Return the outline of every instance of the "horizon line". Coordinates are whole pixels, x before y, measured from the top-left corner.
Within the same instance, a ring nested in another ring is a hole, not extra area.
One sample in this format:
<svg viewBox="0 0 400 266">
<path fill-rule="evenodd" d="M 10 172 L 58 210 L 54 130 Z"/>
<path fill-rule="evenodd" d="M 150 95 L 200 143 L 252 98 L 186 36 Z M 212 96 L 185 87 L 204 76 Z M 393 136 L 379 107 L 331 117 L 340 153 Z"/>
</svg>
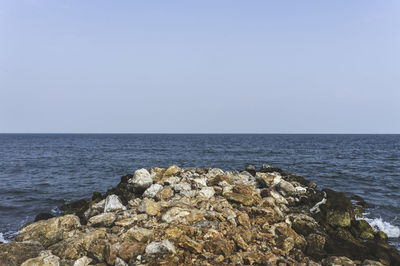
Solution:
<svg viewBox="0 0 400 266">
<path fill-rule="evenodd" d="M 328 133 L 326 132 L 320 133 L 322 132 L 307 132 L 303 133 L 297 132 L 286 133 L 278 132 L 267 133 L 237 132 L 0 132 L 1 135 L 10 134 L 35 134 L 39 135 L 40 134 L 44 135 L 45 134 L 58 135 L 56 134 L 63 135 L 70 134 L 103 135 L 111 134 L 120 135 L 138 135 L 142 134 L 155 135 L 169 135 L 167 134 L 174 135 L 399 135 L 400 133 L 363 133 L 331 132 Z"/>
</svg>

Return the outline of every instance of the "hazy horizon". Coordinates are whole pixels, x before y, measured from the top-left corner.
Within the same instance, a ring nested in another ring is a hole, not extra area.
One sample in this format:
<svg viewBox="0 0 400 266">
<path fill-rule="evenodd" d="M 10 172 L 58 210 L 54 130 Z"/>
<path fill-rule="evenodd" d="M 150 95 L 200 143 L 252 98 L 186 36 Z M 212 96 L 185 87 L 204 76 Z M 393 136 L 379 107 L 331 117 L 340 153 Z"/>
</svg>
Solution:
<svg viewBox="0 0 400 266">
<path fill-rule="evenodd" d="M 330 134 L 400 134 L 400 1 L 332 1 L 272 2 L 212 1 L 190 2 L 183 1 L 109 2 L 98 1 L 0 0 L 0 133 L 173 133 Z"/>
</svg>

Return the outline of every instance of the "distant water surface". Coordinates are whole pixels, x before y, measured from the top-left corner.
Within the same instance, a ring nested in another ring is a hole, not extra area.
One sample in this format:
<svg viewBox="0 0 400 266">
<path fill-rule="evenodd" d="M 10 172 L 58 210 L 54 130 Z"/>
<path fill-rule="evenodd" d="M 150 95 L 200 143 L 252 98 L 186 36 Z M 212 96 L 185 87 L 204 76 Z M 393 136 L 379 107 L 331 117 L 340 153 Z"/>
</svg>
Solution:
<svg viewBox="0 0 400 266">
<path fill-rule="evenodd" d="M 369 222 L 389 234 L 393 244 L 400 248 L 400 135 L 312 135 L 256 134 L 252 135 L 228 134 L 45 134 L 0 134 L 0 240 L 11 240 L 23 224 L 31 220 L 40 212 L 58 212 L 58 208 L 63 203 L 91 196 L 93 191 L 104 192 L 118 183 L 121 176 L 143 167 L 148 168 L 153 166 L 164 167 L 174 164 L 184 167 L 216 167 L 224 169 L 243 169 L 246 164 L 253 164 L 258 167 L 266 163 L 303 176 L 307 179 L 317 183 L 320 188 L 326 187 L 352 195 L 360 195 L 373 206 L 367 216 Z"/>
</svg>

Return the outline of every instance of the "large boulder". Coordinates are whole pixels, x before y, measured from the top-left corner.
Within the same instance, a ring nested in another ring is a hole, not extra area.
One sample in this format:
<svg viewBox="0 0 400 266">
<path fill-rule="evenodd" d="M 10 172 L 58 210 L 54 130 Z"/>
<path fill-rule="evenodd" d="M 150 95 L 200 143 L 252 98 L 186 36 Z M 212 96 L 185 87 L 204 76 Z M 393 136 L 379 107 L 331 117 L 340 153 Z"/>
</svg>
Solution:
<svg viewBox="0 0 400 266">
<path fill-rule="evenodd" d="M 22 262 L 21 266 L 59 266 L 60 264 L 60 258 L 54 255 L 49 251 L 45 250 L 47 251 L 42 251 L 38 257 L 33 258 L 26 260 L 23 264 Z"/>
<path fill-rule="evenodd" d="M 132 178 L 128 180 L 128 183 L 132 185 L 135 192 L 138 193 L 142 193 L 153 184 L 153 180 L 150 174 L 147 169 L 141 168 L 143 169 L 136 170 L 133 177 Z"/>
<path fill-rule="evenodd" d="M 108 195 L 105 202 L 104 212 L 113 212 L 117 211 L 126 210 L 126 208 L 122 203 L 117 195 Z"/>
<path fill-rule="evenodd" d="M 63 234 L 72 230 L 80 227 L 81 225 L 78 217 L 74 215 L 66 215 L 59 217 L 53 218 L 46 220 L 42 220 L 31 224 L 21 229 L 18 234 L 15 240 L 18 241 L 37 241 L 45 247 L 47 247 L 63 239 Z"/>
</svg>

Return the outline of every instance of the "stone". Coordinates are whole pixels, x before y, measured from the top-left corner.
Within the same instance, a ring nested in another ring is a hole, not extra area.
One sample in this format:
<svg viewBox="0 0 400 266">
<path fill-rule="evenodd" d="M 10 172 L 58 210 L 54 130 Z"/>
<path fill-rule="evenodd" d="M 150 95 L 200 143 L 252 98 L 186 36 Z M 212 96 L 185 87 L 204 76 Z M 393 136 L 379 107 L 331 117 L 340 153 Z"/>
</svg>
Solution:
<svg viewBox="0 0 400 266">
<path fill-rule="evenodd" d="M 88 226 L 102 226 L 109 227 L 113 224 L 116 219 L 116 215 L 113 213 L 103 213 L 98 215 L 97 215 L 90 218 L 88 222 Z"/>
<path fill-rule="evenodd" d="M 342 266 L 355 266 L 356 264 L 350 259 L 346 257 L 342 256 L 332 256 L 322 260 L 322 265 L 325 266 L 337 266 L 335 265 Z"/>
<path fill-rule="evenodd" d="M 38 257 L 29 259 L 20 265 L 22 266 L 59 266 L 60 262 L 60 258 L 56 256 L 54 256 L 51 252 L 46 250 L 47 251 L 41 251 Z"/>
<path fill-rule="evenodd" d="M 170 223 L 176 221 L 182 221 L 182 217 L 183 218 L 187 216 L 191 213 L 189 210 L 180 208 L 181 207 L 173 207 L 163 214 L 161 220 L 167 223 Z"/>
<path fill-rule="evenodd" d="M 114 266 L 128 266 L 128 265 L 125 261 L 118 257 L 117 257 L 115 261 L 115 262 Z"/>
<path fill-rule="evenodd" d="M 84 256 L 78 259 L 74 262 L 73 266 L 88 266 L 92 261 L 92 259 L 87 257 L 88 256 Z"/>
<path fill-rule="evenodd" d="M 42 244 L 45 248 L 63 239 L 63 233 L 79 228 L 81 225 L 78 217 L 74 215 L 64 215 L 66 216 L 57 217 L 46 220 L 42 220 L 31 224 L 21 229 L 16 237 L 16 241 L 37 241 Z"/>
<path fill-rule="evenodd" d="M 211 187 L 203 187 L 198 193 L 198 197 L 206 198 L 208 199 L 214 196 L 215 192 L 213 188 Z"/>
<path fill-rule="evenodd" d="M 137 242 L 129 241 L 125 241 L 121 244 L 118 255 L 122 260 L 126 261 L 130 261 L 130 259 L 136 259 L 137 256 L 144 254 L 144 253 L 146 246 L 145 244 Z"/>
<path fill-rule="evenodd" d="M 278 184 L 276 188 L 283 196 L 291 196 L 296 195 L 297 192 L 295 188 L 291 183 L 284 180 L 281 180 Z"/>
<path fill-rule="evenodd" d="M 134 241 L 145 243 L 152 240 L 154 238 L 154 234 L 153 231 L 145 228 L 135 227 L 131 228 L 125 233 L 124 239 L 125 241 L 129 240 Z"/>
<path fill-rule="evenodd" d="M 306 237 L 307 245 L 306 254 L 313 256 L 317 256 L 321 257 L 325 254 L 324 249 L 325 244 L 326 240 L 325 237 L 322 236 L 318 234 L 311 233 Z"/>
<path fill-rule="evenodd" d="M 144 212 L 149 215 L 152 216 L 158 215 L 160 212 L 161 208 L 160 204 L 152 199 L 145 198 L 141 203 L 138 209 L 139 212 Z"/>
<path fill-rule="evenodd" d="M 245 171 L 246 171 L 252 175 L 253 176 L 255 176 L 257 171 L 255 166 L 253 165 L 247 165 L 245 169 Z"/>
<path fill-rule="evenodd" d="M 163 188 L 163 186 L 159 184 L 152 184 L 150 187 L 145 190 L 142 196 L 145 197 L 151 198 L 155 198 L 155 197 Z"/>
<path fill-rule="evenodd" d="M 171 187 L 169 186 L 167 186 L 158 193 L 157 192 L 156 198 L 157 200 L 164 201 L 168 200 L 174 196 L 174 193 Z"/>
<path fill-rule="evenodd" d="M 174 165 L 173 165 L 169 167 L 168 167 L 164 173 L 164 177 L 166 177 L 175 176 L 179 174 L 181 170 L 178 166 Z"/>
<path fill-rule="evenodd" d="M 189 238 L 188 236 L 184 235 L 179 239 L 179 243 L 178 245 L 185 249 L 189 250 L 192 252 L 196 253 L 201 254 L 203 250 L 203 244 L 200 243 Z"/>
<path fill-rule="evenodd" d="M 146 246 L 145 253 L 150 255 L 163 254 L 167 253 L 171 253 L 175 254 L 176 252 L 176 250 L 174 246 L 169 240 L 164 240 L 166 241 L 156 242 L 152 242 Z"/>
<path fill-rule="evenodd" d="M 0 265 L 14 266 L 18 266 L 25 261 L 31 258 L 37 257 L 44 249 L 40 243 L 36 242 L 13 242 L 6 243 L 0 243 Z"/>
<path fill-rule="evenodd" d="M 106 197 L 105 203 L 104 212 L 112 212 L 126 210 L 126 208 L 121 202 L 118 196 L 113 194 Z"/>
<path fill-rule="evenodd" d="M 56 217 L 52 214 L 48 213 L 40 213 L 35 217 L 34 222 L 36 222 L 42 220 L 47 220 L 51 218 Z"/>
<path fill-rule="evenodd" d="M 332 211 L 328 211 L 326 215 L 326 222 L 331 226 L 336 227 L 340 226 L 341 227 L 349 227 L 351 224 L 351 217 L 349 213 L 350 212 L 346 212 L 333 210 Z"/>
<path fill-rule="evenodd" d="M 127 183 L 132 184 L 133 188 L 136 193 L 142 193 L 153 184 L 153 180 L 150 174 L 147 169 L 141 168 L 143 169 L 136 170 L 132 178 L 127 181 L 129 182 Z"/>
<path fill-rule="evenodd" d="M 247 213 L 241 212 L 237 217 L 237 219 L 240 225 L 242 225 L 246 228 L 250 229 L 251 225 L 249 217 Z"/>
<path fill-rule="evenodd" d="M 244 184 L 240 184 L 233 187 L 233 192 L 228 192 L 223 194 L 228 200 L 243 204 L 244 205 L 249 206 L 254 205 L 262 200 L 261 199 L 260 197 L 252 187 Z"/>
<path fill-rule="evenodd" d="M 383 264 L 378 261 L 370 260 L 364 260 L 362 264 L 362 266 L 383 266 Z"/>
</svg>

